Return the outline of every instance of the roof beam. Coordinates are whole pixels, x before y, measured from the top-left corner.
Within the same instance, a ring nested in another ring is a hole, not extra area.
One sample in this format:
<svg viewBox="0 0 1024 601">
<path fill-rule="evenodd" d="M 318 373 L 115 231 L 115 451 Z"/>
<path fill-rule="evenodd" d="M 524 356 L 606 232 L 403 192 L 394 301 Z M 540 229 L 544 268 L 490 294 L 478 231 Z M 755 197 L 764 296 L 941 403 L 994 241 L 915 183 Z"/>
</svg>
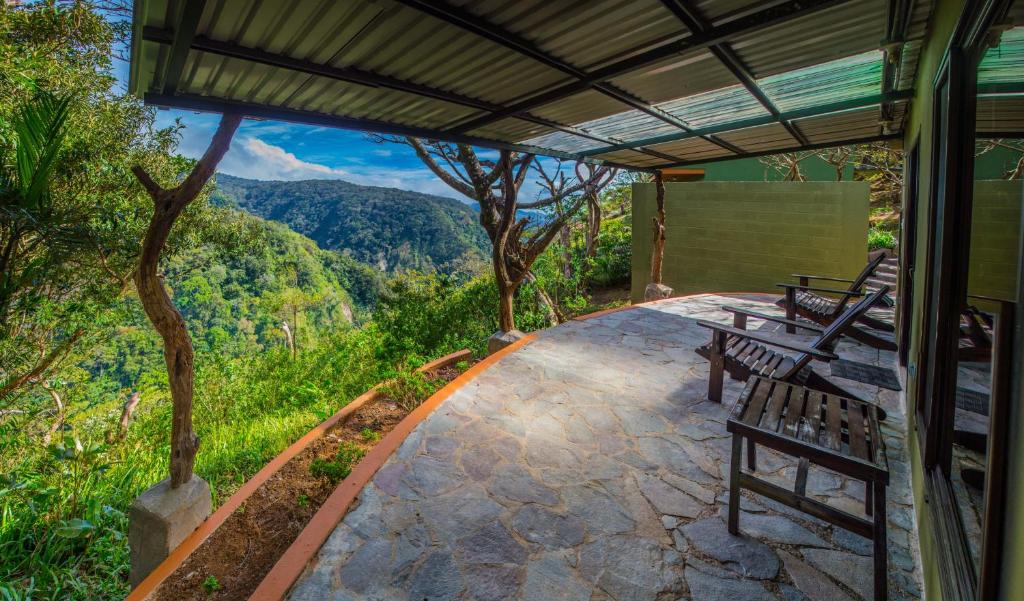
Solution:
<svg viewBox="0 0 1024 601">
<path fill-rule="evenodd" d="M 777 123 L 780 119 L 790 121 L 876 106 L 888 102 L 908 101 L 912 95 L 912 89 L 884 94 L 878 94 L 792 111 L 780 113 L 778 119 L 771 116 L 755 117 L 738 121 L 727 122 L 703 128 L 695 129 L 692 133 L 668 134 L 639 140 L 629 143 L 586 151 L 580 154 L 587 156 L 594 156 L 611 152 L 631 149 L 633 144 L 647 146 L 654 145 L 696 137 L 700 135 L 708 135 Z"/>
<path fill-rule="evenodd" d="M 451 129 L 458 132 L 469 131 L 573 95 L 592 88 L 596 85 L 637 70 L 671 57 L 698 50 L 775 25 L 812 14 L 852 0 L 789 0 L 735 19 L 701 34 L 695 33 L 680 40 L 664 43 L 593 71 L 584 79 L 554 87 L 494 113 L 461 124 Z M 407 4 L 421 0 L 397 0 Z"/>
<path fill-rule="evenodd" d="M 679 163 L 655 166 L 651 169 L 663 169 L 735 160 L 741 158 L 751 158 L 786 153 L 853 145 L 881 141 L 898 140 L 902 139 L 902 133 L 880 134 L 872 136 L 846 139 L 800 146 L 795 146 L 783 148 L 778 148 L 746 153 L 740 157 L 732 156 L 726 156 L 703 159 L 690 160 Z"/>
<path fill-rule="evenodd" d="M 243 46 L 234 43 L 211 39 L 204 36 L 194 35 L 189 48 L 209 54 L 237 59 L 341 81 L 372 87 L 383 87 L 485 111 L 499 111 L 506 107 L 479 99 L 351 67 L 336 67 Z M 610 145 L 617 144 L 616 140 L 593 134 L 583 129 L 566 125 L 547 119 L 524 113 L 518 118 L 560 131 Z M 146 41 L 170 45 L 176 39 L 171 31 L 147 26 L 142 33 Z M 636 151 L 663 159 L 681 160 L 664 153 L 642 149 Z M 164 94 L 173 94 L 165 89 Z"/>
<path fill-rule="evenodd" d="M 530 153 L 614 167 L 621 169 L 650 172 L 653 168 L 636 166 L 586 157 L 578 154 L 460 134 L 454 134 L 421 127 L 403 125 L 368 119 L 354 118 L 254 103 L 189 94 L 168 95 L 159 93 L 145 93 L 144 100 L 145 104 L 202 112 L 220 113 L 235 112 L 251 118 L 274 120 L 309 125 L 331 127 L 386 134 L 444 140 L 457 143 L 464 143 L 484 147 L 510 150 L 515 152 Z"/>
<path fill-rule="evenodd" d="M 808 140 L 795 125 L 787 121 L 779 119 L 780 111 L 757 84 L 753 73 L 727 42 L 712 45 L 709 49 L 722 65 L 732 73 L 755 99 L 774 117 L 779 120 L 788 133 L 799 143 L 804 145 L 809 144 Z M 685 0 L 662 0 L 662 2 L 690 31 L 704 33 L 711 29 L 711 25 L 695 7 L 691 7 Z"/>
<path fill-rule="evenodd" d="M 173 34 L 173 38 L 163 74 L 162 81 L 162 89 L 165 94 L 175 94 L 179 85 L 184 66 L 206 4 L 206 0 L 186 0 L 183 7 Z"/>
<path fill-rule="evenodd" d="M 442 0 L 396 0 L 401 4 L 439 19 L 454 26 L 482 37 L 496 44 L 535 60 L 549 67 L 563 72 L 581 81 L 585 81 L 592 77 L 590 73 L 548 53 L 530 41 L 500 27 L 494 25 L 476 15 Z M 668 113 L 621 89 L 606 83 L 594 82 L 591 86 L 596 90 L 650 116 L 686 131 L 692 131 L 685 123 Z M 707 140 L 732 152 L 742 152 L 740 148 L 709 136 Z M 450 128 L 451 131 L 463 133 L 475 128 L 467 126 L 475 121 Z"/>
<path fill-rule="evenodd" d="M 895 90 L 898 83 L 899 69 L 910 21 L 910 14 L 915 0 L 889 0 L 888 7 L 886 38 L 883 42 L 883 67 L 881 91 L 884 94 Z M 893 107 L 891 103 L 884 103 L 880 108 L 880 119 L 883 123 L 883 130 L 893 117 Z"/>
</svg>

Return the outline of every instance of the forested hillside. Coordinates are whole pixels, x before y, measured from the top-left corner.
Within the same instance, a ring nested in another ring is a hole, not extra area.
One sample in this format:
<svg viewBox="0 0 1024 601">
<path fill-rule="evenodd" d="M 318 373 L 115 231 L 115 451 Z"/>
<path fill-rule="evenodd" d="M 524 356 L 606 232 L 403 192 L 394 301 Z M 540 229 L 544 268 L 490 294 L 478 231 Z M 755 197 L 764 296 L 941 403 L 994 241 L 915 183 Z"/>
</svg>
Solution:
<svg viewBox="0 0 1024 601">
<path fill-rule="evenodd" d="M 245 179 L 219 174 L 216 186 L 222 200 L 263 218 L 285 223 L 298 232 L 316 241 L 322 248 L 342 251 L 349 256 L 385 271 L 416 269 L 422 271 L 473 272 L 486 256 L 487 238 L 477 220 L 477 213 L 470 207 L 453 199 L 390 188 L 362 186 L 339 180 L 261 181 Z"/>
</svg>

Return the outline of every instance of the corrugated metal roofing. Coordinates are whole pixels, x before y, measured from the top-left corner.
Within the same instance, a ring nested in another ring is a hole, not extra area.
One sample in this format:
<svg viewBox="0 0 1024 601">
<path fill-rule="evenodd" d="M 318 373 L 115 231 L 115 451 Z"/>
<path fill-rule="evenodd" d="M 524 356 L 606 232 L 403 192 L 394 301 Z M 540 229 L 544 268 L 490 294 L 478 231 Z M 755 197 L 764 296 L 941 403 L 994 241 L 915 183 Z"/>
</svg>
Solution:
<svg viewBox="0 0 1024 601">
<path fill-rule="evenodd" d="M 887 33 L 887 0 L 672 0 L 673 6 L 657 0 L 300 0 L 285 2 L 257 0 L 138 0 L 136 6 L 130 88 L 152 103 L 198 110 L 237 110 L 251 116 L 451 139 L 487 146 L 525 149 L 571 158 L 608 161 L 644 168 L 835 141 L 880 137 L 879 104 L 907 98 L 932 2 L 912 1 L 894 89 L 904 92 L 883 98 L 881 41 Z M 200 8 L 194 32 L 184 29 L 186 7 Z M 674 12 L 680 5 L 690 10 L 692 29 Z M 902 108 L 898 106 L 890 134 L 902 127 Z"/>
</svg>

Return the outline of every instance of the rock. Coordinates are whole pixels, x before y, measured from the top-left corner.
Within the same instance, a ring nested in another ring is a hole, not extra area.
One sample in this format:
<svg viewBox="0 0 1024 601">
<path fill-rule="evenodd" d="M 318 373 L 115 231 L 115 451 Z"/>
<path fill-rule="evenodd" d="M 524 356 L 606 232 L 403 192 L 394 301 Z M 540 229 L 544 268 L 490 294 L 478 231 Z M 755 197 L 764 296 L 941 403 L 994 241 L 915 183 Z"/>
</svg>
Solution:
<svg viewBox="0 0 1024 601">
<path fill-rule="evenodd" d="M 788 584 L 780 584 L 779 588 L 783 598 L 786 601 L 810 601 L 808 597 L 796 587 Z"/>
<path fill-rule="evenodd" d="M 374 539 L 365 543 L 356 551 L 339 571 L 339 577 L 342 584 L 347 588 L 357 593 L 366 593 L 376 582 L 375 570 L 382 566 L 388 565 L 391 558 L 392 544 L 389 539 Z"/>
<path fill-rule="evenodd" d="M 696 521 L 682 528 L 692 548 L 723 563 L 725 567 L 748 578 L 761 579 L 772 579 L 779 573 L 779 559 L 767 545 L 746 536 L 734 536 L 729 533 L 725 523 L 716 517 Z"/>
<path fill-rule="evenodd" d="M 591 588 L 581 581 L 568 564 L 565 558 L 558 553 L 552 552 L 544 555 L 540 558 L 531 562 L 527 565 L 525 582 L 521 592 L 521 600 L 526 601 L 588 601 L 591 597 Z"/>
<path fill-rule="evenodd" d="M 434 497 L 458 488 L 463 482 L 463 474 L 453 465 L 449 462 L 428 456 L 418 456 L 411 463 L 407 472 L 401 479 L 402 483 L 417 491 L 424 497 Z"/>
<path fill-rule="evenodd" d="M 507 499 L 527 503 L 536 503 L 551 506 L 558 504 L 558 498 L 554 490 L 544 485 L 536 479 L 528 472 L 518 465 L 507 465 L 496 470 L 490 486 L 491 492 Z"/>
<path fill-rule="evenodd" d="M 754 501 L 742 495 L 740 497 L 740 507 L 742 511 L 752 513 L 762 513 L 767 512 L 765 508 Z M 727 490 L 719 495 L 718 496 L 717 501 L 725 506 L 727 511 L 730 495 L 730 491 Z"/>
<path fill-rule="evenodd" d="M 527 553 L 523 546 L 515 540 L 505 527 L 497 522 L 495 522 L 486 526 L 472 535 L 461 540 L 460 545 L 462 561 L 467 564 L 508 564 L 519 565 L 525 561 Z"/>
<path fill-rule="evenodd" d="M 510 566 L 478 565 L 470 565 L 465 568 L 468 591 L 475 601 L 503 601 L 514 597 L 519 587 L 521 578 L 521 568 Z"/>
<path fill-rule="evenodd" d="M 489 338 L 487 344 L 488 354 L 492 354 L 514 343 L 527 335 L 519 330 L 512 330 L 508 332 L 504 332 L 499 330 Z"/>
<path fill-rule="evenodd" d="M 428 599 L 432 601 L 442 601 L 459 599 L 464 588 L 459 570 L 449 553 L 442 551 L 438 551 L 431 554 L 413 574 L 409 583 L 409 599 Z"/>
<path fill-rule="evenodd" d="M 669 515 L 663 515 L 661 519 L 663 525 L 666 530 L 671 530 L 675 529 L 678 525 L 680 520 L 677 517 Z"/>
<path fill-rule="evenodd" d="M 211 514 L 212 506 L 210 488 L 206 481 L 194 474 L 192 479 L 177 488 L 171 488 L 169 477 L 143 492 L 133 503 L 129 511 L 130 582 L 134 588 L 155 568 L 191 533 Z"/>
<path fill-rule="evenodd" d="M 563 488 L 562 494 L 567 510 L 587 523 L 590 530 L 610 534 L 630 532 L 634 530 L 635 523 L 630 514 L 617 500 L 604 491 L 590 486 L 579 485 Z"/>
<path fill-rule="evenodd" d="M 801 551 L 806 561 L 856 592 L 864 599 L 873 599 L 873 562 L 871 558 L 840 551 L 820 549 L 806 549 Z"/>
<path fill-rule="evenodd" d="M 541 506 L 530 504 L 522 507 L 512 519 L 512 529 L 525 539 L 541 545 L 547 549 L 557 549 L 574 547 L 583 541 L 585 528 L 583 521 L 572 515 L 562 515 Z"/>
<path fill-rule="evenodd" d="M 659 478 L 639 473 L 636 478 L 638 486 L 643 494 L 659 513 L 690 518 L 696 518 L 702 510 L 701 504 L 685 493 L 669 485 Z"/>
<path fill-rule="evenodd" d="M 744 601 L 775 601 L 775 597 L 758 582 L 747 580 L 723 578 L 704 573 L 691 567 L 687 567 L 685 571 L 685 577 L 690 589 L 691 598 L 695 600 L 708 601 L 732 601 L 740 599 Z"/>
<path fill-rule="evenodd" d="M 851 532 L 837 526 L 833 526 L 833 542 L 844 549 L 851 551 L 860 555 L 872 556 L 873 552 L 873 544 L 871 540 Z"/>
<path fill-rule="evenodd" d="M 596 584 L 597 588 L 608 593 L 614 599 L 636 601 L 654 601 L 661 593 L 670 589 L 673 584 L 672 572 L 665 564 L 665 555 L 660 544 L 654 540 L 633 535 L 621 535 L 599 538 L 583 547 L 580 552 L 579 569 L 584 576 Z"/>
<path fill-rule="evenodd" d="M 662 476 L 663 480 L 672 486 L 682 491 L 706 504 L 712 504 L 715 500 L 715 492 L 688 479 L 676 475 L 676 474 L 669 473 Z"/>
<path fill-rule="evenodd" d="M 644 301 L 646 302 L 663 299 L 671 297 L 673 291 L 670 287 L 657 283 L 649 283 L 646 287 L 644 293 Z"/>
<path fill-rule="evenodd" d="M 740 511 L 739 528 L 743 533 L 768 542 L 816 547 L 829 547 L 829 544 L 811 531 L 780 515 L 755 514 Z M 727 520 L 728 516 L 728 508 L 723 508 L 720 512 L 722 519 Z"/>
<path fill-rule="evenodd" d="M 853 601 L 853 599 L 827 577 L 791 554 L 780 550 L 780 555 L 787 571 L 798 589 L 803 592 L 810 601 Z"/>
</svg>

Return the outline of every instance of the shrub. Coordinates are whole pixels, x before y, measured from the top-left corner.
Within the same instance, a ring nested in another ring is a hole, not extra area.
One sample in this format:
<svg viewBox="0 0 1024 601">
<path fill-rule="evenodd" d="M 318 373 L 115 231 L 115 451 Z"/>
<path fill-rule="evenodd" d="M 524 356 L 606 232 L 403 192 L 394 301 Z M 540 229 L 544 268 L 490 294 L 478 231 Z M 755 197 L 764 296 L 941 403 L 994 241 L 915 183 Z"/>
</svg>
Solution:
<svg viewBox="0 0 1024 601">
<path fill-rule="evenodd" d="M 874 227 L 870 227 L 868 234 L 868 250 L 871 251 L 882 249 L 890 249 L 895 247 L 897 241 L 895 236 L 892 232 Z"/>
<path fill-rule="evenodd" d="M 411 411 L 417 407 L 443 385 L 443 381 L 430 381 L 421 373 L 403 369 L 397 376 L 384 384 L 380 390 L 382 395 L 394 401 L 405 411 Z"/>
</svg>

